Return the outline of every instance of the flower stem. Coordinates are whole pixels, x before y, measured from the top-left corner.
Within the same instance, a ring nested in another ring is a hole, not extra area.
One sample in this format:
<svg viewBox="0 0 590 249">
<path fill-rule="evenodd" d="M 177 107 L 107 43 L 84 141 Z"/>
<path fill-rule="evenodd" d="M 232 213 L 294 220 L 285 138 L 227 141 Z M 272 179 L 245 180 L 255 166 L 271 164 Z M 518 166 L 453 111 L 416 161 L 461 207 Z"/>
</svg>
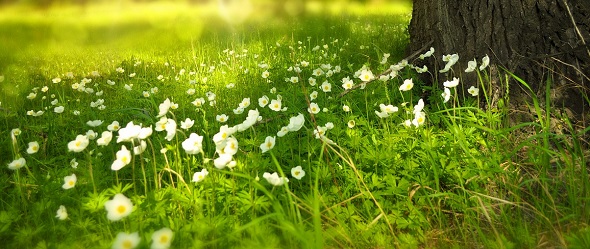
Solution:
<svg viewBox="0 0 590 249">
<path fill-rule="evenodd" d="M 88 161 L 89 168 L 89 173 L 93 187 L 94 194 L 98 193 L 97 192 L 97 190 L 95 182 L 93 175 L 92 160 L 91 161 L 92 157 L 91 159 L 90 153 L 86 153 Z"/>
</svg>

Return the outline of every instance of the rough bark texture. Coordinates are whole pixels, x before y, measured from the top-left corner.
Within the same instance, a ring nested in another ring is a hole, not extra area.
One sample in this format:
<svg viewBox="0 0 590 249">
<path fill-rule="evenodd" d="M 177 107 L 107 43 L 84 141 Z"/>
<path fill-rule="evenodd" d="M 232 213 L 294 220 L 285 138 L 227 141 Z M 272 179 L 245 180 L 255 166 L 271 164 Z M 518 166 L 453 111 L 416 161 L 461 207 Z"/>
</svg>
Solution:
<svg viewBox="0 0 590 249">
<path fill-rule="evenodd" d="M 435 62 L 440 70 L 444 64 L 440 59 L 445 54 L 457 53 L 460 57 L 459 63 L 453 67 L 454 72 L 446 75 L 439 75 L 438 80 L 453 76 L 467 77 L 473 84 L 475 79 L 471 79 L 463 72 L 469 60 L 476 58 L 479 64 L 486 53 L 490 57 L 491 63 L 504 67 L 523 79 L 541 93 L 547 77 L 552 77 L 556 95 L 554 101 L 564 103 L 564 99 L 577 102 L 572 108 L 578 115 L 589 110 L 582 108 L 583 98 L 577 96 L 573 101 L 570 94 L 588 93 L 590 69 L 590 0 L 414 0 L 413 14 L 409 30 L 411 41 L 409 54 L 432 41 L 437 60 L 432 59 L 424 62 L 430 68 L 435 68 Z M 510 91 L 521 89 L 517 85 L 511 84 Z M 495 78 L 497 84 L 500 78 Z M 569 86 L 564 91 L 563 86 Z"/>
</svg>

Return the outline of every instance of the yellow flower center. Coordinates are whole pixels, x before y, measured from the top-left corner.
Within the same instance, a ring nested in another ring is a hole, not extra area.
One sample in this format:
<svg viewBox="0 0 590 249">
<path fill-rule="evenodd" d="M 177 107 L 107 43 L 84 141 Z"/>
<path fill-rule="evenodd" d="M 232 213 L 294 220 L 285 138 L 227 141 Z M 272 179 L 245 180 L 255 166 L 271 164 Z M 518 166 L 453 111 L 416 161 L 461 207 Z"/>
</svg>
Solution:
<svg viewBox="0 0 590 249">
<path fill-rule="evenodd" d="M 163 243 L 167 243 L 169 239 L 168 236 L 164 235 L 160 237 L 160 243 L 165 244 Z"/>
<path fill-rule="evenodd" d="M 121 205 L 117 207 L 117 212 L 121 214 L 125 212 L 126 211 L 126 207 L 122 205 Z"/>
<path fill-rule="evenodd" d="M 294 174 L 296 176 L 297 176 L 301 173 L 299 171 L 295 171 Z"/>
<path fill-rule="evenodd" d="M 74 186 L 75 182 L 72 180 L 71 180 L 67 183 L 71 186 Z"/>
<path fill-rule="evenodd" d="M 130 240 L 126 240 L 122 243 L 122 247 L 128 249 L 133 248 L 133 244 L 132 243 Z"/>
</svg>

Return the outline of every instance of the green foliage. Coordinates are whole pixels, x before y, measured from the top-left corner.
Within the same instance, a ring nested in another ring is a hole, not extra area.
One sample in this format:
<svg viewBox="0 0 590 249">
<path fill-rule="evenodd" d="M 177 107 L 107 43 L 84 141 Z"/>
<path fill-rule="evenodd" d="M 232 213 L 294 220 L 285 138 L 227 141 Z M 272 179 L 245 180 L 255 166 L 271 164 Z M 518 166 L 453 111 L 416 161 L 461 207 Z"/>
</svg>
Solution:
<svg viewBox="0 0 590 249">
<path fill-rule="evenodd" d="M 590 129 L 576 130 L 566 117 L 560 117 L 567 134 L 552 131 L 551 103 L 533 99 L 536 120 L 508 127 L 506 108 L 481 108 L 480 103 L 490 104 L 488 92 L 490 80 L 485 69 L 476 70 L 485 101 L 473 96 L 460 96 L 453 87 L 450 100 L 444 102 L 439 88 L 421 83 L 413 61 L 398 62 L 407 43 L 407 16 L 306 16 L 303 20 L 263 21 L 256 19 L 229 28 L 213 17 L 205 21 L 192 19 L 186 10 L 175 9 L 179 19 L 189 22 L 176 27 L 176 33 L 157 33 L 166 29 L 156 24 L 171 21 L 168 15 L 121 23 L 108 32 L 103 24 L 85 15 L 69 36 L 83 35 L 67 48 L 52 45 L 51 25 L 68 26 L 71 20 L 26 20 L 11 16 L 13 22 L 0 22 L 0 32 L 22 30 L 15 40 L 33 40 L 29 49 L 21 52 L 17 41 L 0 41 L 0 48 L 16 48 L 10 56 L 0 55 L 3 96 L 0 112 L 0 142 L 1 164 L 7 166 L 20 158 L 27 159 L 24 167 L 17 169 L 1 168 L 0 238 L 9 247 L 44 248 L 103 248 L 111 246 L 120 232 L 138 232 L 141 248 L 152 244 L 152 234 L 166 226 L 174 232 L 172 248 L 447 248 L 463 247 L 524 248 L 539 246 L 580 246 L 588 244 L 586 228 L 588 212 L 587 154 L 582 139 Z M 124 133 L 121 129 L 112 132 L 113 140 L 103 146 L 97 144 L 114 120 L 124 129 L 130 123 L 153 132 L 145 137 L 116 142 Z M 108 217 L 108 205 L 121 193 L 133 204 L 132 212 L 118 221 Z M 215 141 L 227 127 L 238 127 L 255 108 L 261 117 L 252 126 Z M 276 134 L 300 113 L 305 121 L 302 127 L 280 136 Z M 79 152 L 70 151 L 78 135 L 94 138 Z M 257 102 L 264 96 L 281 103 L 282 111 Z M 76 174 L 76 186 L 65 190 L 64 177 Z M 393 67 L 396 74 L 381 80 L 377 74 Z M 220 163 L 221 155 L 235 149 L 230 162 Z M 41 144 L 35 153 L 26 153 L 32 140 Z M 298 165 L 305 174 L 300 180 L 291 171 Z M 203 141 L 186 144 L 193 134 L 203 136 Z M 360 79 L 371 71 L 378 79 L 367 82 Z M 268 137 L 277 137 L 268 151 L 263 151 Z M 407 92 L 399 89 L 411 78 L 413 86 Z M 193 154 L 187 147 L 197 143 L 203 148 Z M 61 204 L 67 209 L 67 218 L 59 220 Z M 348 79 L 357 87 L 346 91 L 343 85 Z M 167 138 L 171 120 L 175 123 L 174 135 Z M 94 119 L 104 121 L 94 128 L 86 123 Z M 116 161 L 126 162 L 121 169 L 111 170 Z M 317 103 L 319 111 L 312 115 L 307 109 Z M 122 49 L 114 53 L 104 52 L 111 45 Z M 222 113 L 229 117 L 224 123 L 217 120 Z M 195 122 L 190 128 L 184 127 L 187 118 Z M 143 153 L 133 152 L 144 141 Z M 155 28 L 141 36 L 146 25 Z M 233 137 L 237 145 L 225 147 Z M 515 137 L 530 130 L 523 140 Z M 62 113 L 54 111 L 57 106 L 65 107 Z M 128 149 L 129 157 L 121 156 Z"/>
</svg>

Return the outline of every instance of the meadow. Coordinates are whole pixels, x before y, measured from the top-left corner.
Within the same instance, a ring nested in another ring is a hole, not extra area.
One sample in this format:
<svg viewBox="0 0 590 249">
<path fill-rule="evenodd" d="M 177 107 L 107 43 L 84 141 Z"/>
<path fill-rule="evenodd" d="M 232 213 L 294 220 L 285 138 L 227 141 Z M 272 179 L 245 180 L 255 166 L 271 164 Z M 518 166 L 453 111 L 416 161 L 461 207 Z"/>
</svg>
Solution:
<svg viewBox="0 0 590 249">
<path fill-rule="evenodd" d="M 270 1 L 259 1 L 246 16 L 244 6 L 223 9 L 216 4 L 199 4 L 155 2 L 142 4 L 121 1 L 81 5 L 67 5 L 42 8 L 14 5 L 0 9 L 0 235 L 3 248 L 535 248 L 590 248 L 588 156 L 588 127 L 579 127 L 549 102 L 550 83 L 543 98 L 534 98 L 520 123 L 510 119 L 509 98 L 491 107 L 490 57 L 475 58 L 466 69 L 453 66 L 461 58 L 461 51 L 437 58 L 432 47 L 406 58 L 411 5 L 396 2 L 380 5 L 314 3 L 296 17 L 277 9 Z M 446 69 L 445 78 L 436 78 L 437 84 L 425 84 L 421 78 Z M 511 79 L 527 89 L 530 85 L 506 71 L 504 86 Z M 421 60 L 436 60 L 441 68 L 418 68 Z M 462 81 L 466 74 L 476 75 L 477 82 Z"/>
</svg>

